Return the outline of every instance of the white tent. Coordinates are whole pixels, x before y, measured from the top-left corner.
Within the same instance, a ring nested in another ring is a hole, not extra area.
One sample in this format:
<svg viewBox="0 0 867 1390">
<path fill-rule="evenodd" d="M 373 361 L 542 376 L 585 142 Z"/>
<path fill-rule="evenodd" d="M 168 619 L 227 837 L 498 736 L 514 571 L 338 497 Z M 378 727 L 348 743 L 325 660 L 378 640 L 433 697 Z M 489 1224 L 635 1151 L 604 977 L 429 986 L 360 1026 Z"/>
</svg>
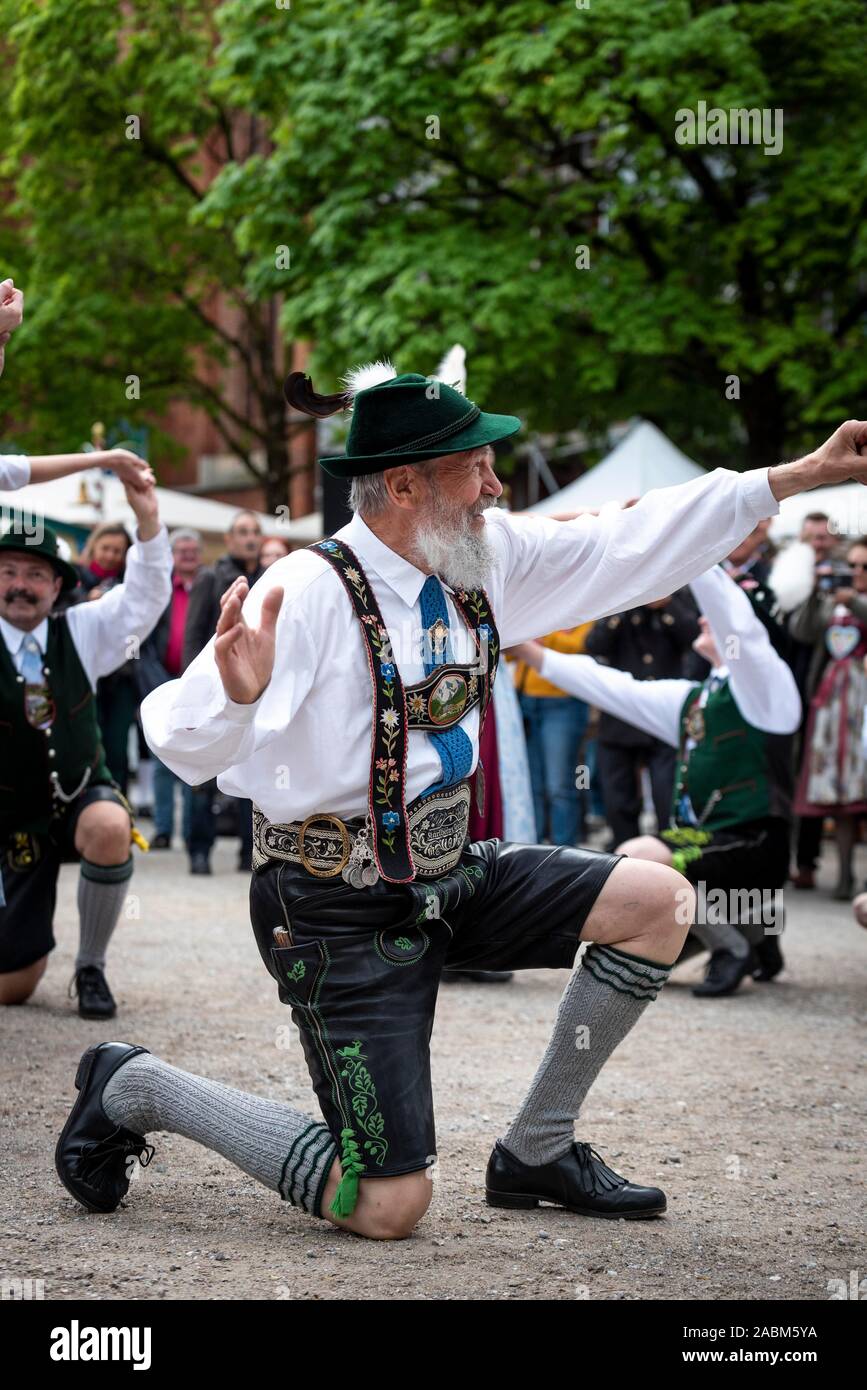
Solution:
<svg viewBox="0 0 867 1390">
<path fill-rule="evenodd" d="M 820 488 L 785 499 L 780 505 L 780 512 L 772 521 L 770 535 L 776 541 L 783 541 L 799 534 L 803 519 L 808 513 L 816 511 L 823 512 L 829 516 L 832 530 L 839 536 L 852 538 L 867 534 L 867 487 L 859 483 L 852 482 L 835 486 Z"/>
<path fill-rule="evenodd" d="M 628 431 L 611 452 L 588 472 L 558 492 L 543 499 L 529 508 L 530 512 L 547 514 L 573 510 L 582 507 L 596 507 L 611 501 L 622 502 L 641 495 L 654 488 L 670 486 L 703 475 L 705 471 L 683 454 L 658 428 L 648 421 L 638 420 Z"/>
<path fill-rule="evenodd" d="M 5 496 L 7 509 L 13 508 L 59 523 L 85 528 L 89 528 L 104 521 L 116 521 L 130 527 L 134 524 L 134 515 L 127 501 L 122 483 L 114 476 L 92 468 L 85 472 L 44 483 L 27 486 Z M 223 535 L 240 507 L 189 493 L 156 487 L 161 519 L 170 530 L 190 526 L 206 535 Z M 263 533 L 298 543 L 321 538 L 321 518 L 316 514 L 290 522 L 283 513 L 278 516 L 257 512 Z"/>
</svg>

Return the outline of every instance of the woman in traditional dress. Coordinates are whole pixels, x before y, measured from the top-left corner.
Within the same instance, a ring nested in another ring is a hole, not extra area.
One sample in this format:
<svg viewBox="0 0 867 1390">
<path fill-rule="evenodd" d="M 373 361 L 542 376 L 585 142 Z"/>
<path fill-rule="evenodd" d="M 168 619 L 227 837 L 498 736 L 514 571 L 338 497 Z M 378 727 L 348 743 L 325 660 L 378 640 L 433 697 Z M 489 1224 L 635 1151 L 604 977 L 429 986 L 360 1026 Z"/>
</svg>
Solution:
<svg viewBox="0 0 867 1390">
<path fill-rule="evenodd" d="M 852 542 L 846 553 L 846 570 L 828 575 L 832 588 L 819 588 L 793 613 L 789 627 L 794 638 L 817 644 L 808 680 L 810 707 L 794 809 L 799 816 L 834 816 L 839 857 L 839 876 L 833 897 L 849 901 L 853 892 L 852 857 L 859 815 L 867 812 L 867 762 L 861 736 L 867 689 L 863 658 L 867 650 L 867 535 Z"/>
</svg>

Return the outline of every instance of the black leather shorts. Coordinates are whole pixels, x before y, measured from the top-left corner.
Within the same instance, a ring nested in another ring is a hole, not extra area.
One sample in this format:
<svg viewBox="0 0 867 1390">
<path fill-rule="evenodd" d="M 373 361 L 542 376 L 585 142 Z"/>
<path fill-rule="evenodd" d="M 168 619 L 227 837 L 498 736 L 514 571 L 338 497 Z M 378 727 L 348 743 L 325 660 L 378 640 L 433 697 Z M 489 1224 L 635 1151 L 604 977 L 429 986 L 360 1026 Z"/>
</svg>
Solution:
<svg viewBox="0 0 867 1390">
<path fill-rule="evenodd" d="M 51 833 L 27 835 L 25 841 L 13 836 L 0 846 L 0 868 L 6 905 L 0 905 L 0 974 L 23 969 L 45 956 L 54 948 L 53 922 L 58 874 L 62 863 L 77 862 L 80 857 L 73 846 L 77 819 L 85 807 L 98 800 L 111 800 L 124 805 L 118 789 L 108 784 L 98 784 L 86 788 L 65 810 L 52 827 Z"/>
<path fill-rule="evenodd" d="M 446 966 L 485 969 L 571 968 L 579 945 L 579 933 L 619 855 L 574 848 L 517 844 L 493 839 L 467 844 L 455 869 L 438 879 L 396 885 L 380 880 L 371 888 L 356 890 L 338 877 L 318 880 L 299 866 L 271 861 L 252 876 L 251 919 L 260 953 L 299 1029 L 306 1061 L 326 1121 L 340 1148 L 342 1130 L 352 1130 L 365 1166 L 363 1177 L 392 1176 L 426 1168 L 436 1157 L 429 1047 L 441 970 Z M 291 945 L 274 945 L 273 928 L 288 931 Z"/>
</svg>

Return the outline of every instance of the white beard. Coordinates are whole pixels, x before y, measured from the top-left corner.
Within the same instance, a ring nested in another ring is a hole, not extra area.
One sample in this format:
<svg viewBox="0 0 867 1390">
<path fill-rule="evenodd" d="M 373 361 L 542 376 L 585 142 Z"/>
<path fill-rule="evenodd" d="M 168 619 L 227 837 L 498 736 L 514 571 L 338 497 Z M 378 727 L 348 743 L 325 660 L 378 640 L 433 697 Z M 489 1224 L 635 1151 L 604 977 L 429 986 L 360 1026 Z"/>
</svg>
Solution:
<svg viewBox="0 0 867 1390">
<path fill-rule="evenodd" d="M 452 588 L 469 590 L 483 587 L 489 581 L 496 558 L 496 553 L 483 528 L 478 531 L 470 526 L 471 512 L 452 510 L 441 496 L 435 496 L 428 517 L 418 525 L 414 537 L 417 553 L 431 572 L 438 575 Z M 476 508 L 474 514 L 479 514 L 488 505 L 493 505 L 493 498 Z"/>
</svg>

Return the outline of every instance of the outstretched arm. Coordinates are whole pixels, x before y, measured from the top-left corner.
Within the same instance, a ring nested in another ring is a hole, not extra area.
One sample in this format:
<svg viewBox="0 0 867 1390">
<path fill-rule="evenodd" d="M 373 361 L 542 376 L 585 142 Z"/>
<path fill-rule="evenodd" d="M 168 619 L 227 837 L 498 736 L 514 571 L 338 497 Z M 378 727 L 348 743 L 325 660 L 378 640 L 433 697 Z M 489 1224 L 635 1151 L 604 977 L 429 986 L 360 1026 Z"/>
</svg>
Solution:
<svg viewBox="0 0 867 1390">
<path fill-rule="evenodd" d="M 513 649 L 511 654 L 533 666 L 547 681 L 677 748 L 679 741 L 680 714 L 685 698 L 695 683 L 684 679 L 640 681 L 628 673 L 602 664 L 585 655 L 570 655 L 552 651 L 535 642 L 526 642 Z"/>
<path fill-rule="evenodd" d="M 858 452 L 867 442 L 867 422 L 849 421 L 816 451 L 795 463 L 742 473 L 721 469 L 679 486 L 651 491 L 631 509 L 606 505 L 597 517 L 585 516 L 566 522 L 489 510 L 484 513 L 490 537 L 498 550 L 504 574 L 505 601 L 499 626 L 504 647 L 539 634 L 618 612 L 675 591 L 722 559 L 764 518 L 776 514 L 781 499 L 818 486 L 851 478 L 867 482 L 867 459 Z"/>
<path fill-rule="evenodd" d="M 112 588 L 97 601 L 80 604 L 69 609 L 66 620 L 85 669 L 92 683 L 121 666 L 126 660 L 138 658 L 141 643 L 152 631 L 171 598 L 171 555 L 166 528 L 160 524 L 155 489 L 138 490 L 126 484 L 127 499 L 137 518 L 136 542 L 127 555 L 124 582 Z"/>
<path fill-rule="evenodd" d="M 802 714 L 801 700 L 791 670 L 773 648 L 766 629 L 743 591 L 719 566 L 692 581 L 691 589 L 703 614 L 708 620 L 718 650 L 729 672 L 730 689 L 741 714 L 750 725 L 766 733 L 791 734 L 799 727 Z"/>
</svg>

